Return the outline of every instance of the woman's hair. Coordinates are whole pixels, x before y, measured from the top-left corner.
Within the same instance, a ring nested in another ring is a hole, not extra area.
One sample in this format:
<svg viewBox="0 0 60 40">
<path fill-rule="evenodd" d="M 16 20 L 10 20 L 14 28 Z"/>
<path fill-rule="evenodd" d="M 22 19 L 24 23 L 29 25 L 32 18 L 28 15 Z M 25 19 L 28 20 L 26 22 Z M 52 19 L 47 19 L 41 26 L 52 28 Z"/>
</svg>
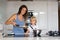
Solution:
<svg viewBox="0 0 60 40">
<path fill-rule="evenodd" d="M 36 22 L 37 24 L 37 20 L 35 16 L 32 16 L 30 19 L 30 22 L 33 18 Z"/>
<path fill-rule="evenodd" d="M 28 11 L 28 9 L 26 5 L 22 5 L 22 7 L 21 5 L 17 14 L 18 16 L 21 12 L 22 8 L 26 8 L 26 12 L 23 16 L 25 20 L 26 19 Z"/>
</svg>

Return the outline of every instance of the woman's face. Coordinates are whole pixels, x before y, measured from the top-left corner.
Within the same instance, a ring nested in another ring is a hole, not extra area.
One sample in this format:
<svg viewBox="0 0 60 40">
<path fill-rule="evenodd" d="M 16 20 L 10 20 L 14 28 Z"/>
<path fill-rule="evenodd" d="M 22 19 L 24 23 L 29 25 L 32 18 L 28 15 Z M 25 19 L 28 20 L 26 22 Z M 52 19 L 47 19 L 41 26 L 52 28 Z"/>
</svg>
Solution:
<svg viewBox="0 0 60 40">
<path fill-rule="evenodd" d="M 27 9 L 26 8 L 22 8 L 21 13 L 21 15 L 24 15 L 25 14 Z"/>
</svg>

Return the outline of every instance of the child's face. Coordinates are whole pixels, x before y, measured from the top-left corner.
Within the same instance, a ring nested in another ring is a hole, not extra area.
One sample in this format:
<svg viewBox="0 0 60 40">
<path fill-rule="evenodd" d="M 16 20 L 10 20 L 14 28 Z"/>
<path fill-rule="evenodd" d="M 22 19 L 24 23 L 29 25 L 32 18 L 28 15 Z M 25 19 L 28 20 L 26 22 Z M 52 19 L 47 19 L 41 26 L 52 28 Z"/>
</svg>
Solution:
<svg viewBox="0 0 60 40">
<path fill-rule="evenodd" d="M 32 26 L 34 24 L 36 24 L 36 19 L 34 17 L 32 20 L 31 18 L 31 22 Z"/>
</svg>

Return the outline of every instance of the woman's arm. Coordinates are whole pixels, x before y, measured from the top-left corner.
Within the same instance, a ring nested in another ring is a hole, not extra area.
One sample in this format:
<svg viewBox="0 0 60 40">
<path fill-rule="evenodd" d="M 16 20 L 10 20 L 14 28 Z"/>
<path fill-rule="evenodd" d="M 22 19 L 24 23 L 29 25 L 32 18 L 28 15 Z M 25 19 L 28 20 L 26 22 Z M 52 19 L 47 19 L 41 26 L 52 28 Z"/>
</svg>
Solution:
<svg viewBox="0 0 60 40">
<path fill-rule="evenodd" d="M 27 29 L 26 33 L 29 33 L 30 32 L 28 28 Z"/>
<path fill-rule="evenodd" d="M 7 24 L 11 24 L 15 25 L 17 23 L 13 22 L 16 18 L 16 14 L 13 14 L 5 23 L 5 24 L 9 25 Z"/>
</svg>

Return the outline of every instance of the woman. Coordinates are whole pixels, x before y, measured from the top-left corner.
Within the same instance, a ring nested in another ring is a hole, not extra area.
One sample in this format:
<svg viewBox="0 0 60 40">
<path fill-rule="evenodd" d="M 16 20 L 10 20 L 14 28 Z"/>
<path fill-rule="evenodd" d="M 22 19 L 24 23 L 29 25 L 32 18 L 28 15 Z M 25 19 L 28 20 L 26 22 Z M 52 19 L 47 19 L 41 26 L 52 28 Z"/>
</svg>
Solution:
<svg viewBox="0 0 60 40">
<path fill-rule="evenodd" d="M 12 24 L 13 26 L 13 31 L 15 34 L 16 35 L 20 35 L 20 33 L 24 33 L 24 29 L 22 28 L 16 27 L 14 26 L 18 25 L 22 27 L 25 25 L 25 21 L 27 17 L 27 14 L 28 10 L 26 6 L 27 5 L 22 5 L 19 9 L 19 10 L 17 14 L 14 14 L 4 23 L 8 25 L 8 24 Z M 25 33 L 26 34 L 28 31 L 25 32 Z"/>
</svg>

